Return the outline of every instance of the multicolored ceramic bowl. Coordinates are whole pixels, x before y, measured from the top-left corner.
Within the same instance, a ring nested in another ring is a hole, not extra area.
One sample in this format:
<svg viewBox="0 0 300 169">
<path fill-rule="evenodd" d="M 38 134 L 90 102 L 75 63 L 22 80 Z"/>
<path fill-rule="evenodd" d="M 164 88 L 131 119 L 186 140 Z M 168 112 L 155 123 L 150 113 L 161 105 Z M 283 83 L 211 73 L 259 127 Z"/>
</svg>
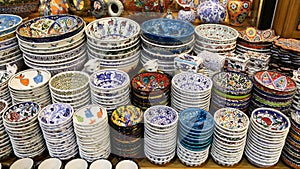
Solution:
<svg viewBox="0 0 300 169">
<path fill-rule="evenodd" d="M 256 43 L 269 43 L 274 41 L 278 39 L 279 37 L 280 36 L 276 36 L 275 31 L 271 29 L 261 30 L 258 29 L 254 27 L 249 27 L 243 30 L 239 31 L 239 39 L 247 42 Z"/>
<path fill-rule="evenodd" d="M 2 35 L 10 33 L 15 31 L 16 27 L 21 24 L 22 20 L 22 18 L 20 16 L 8 14 L 1 14 L 0 17 L 0 36 L 2 36 Z"/>
<path fill-rule="evenodd" d="M 143 112 L 137 107 L 131 105 L 127 105 L 125 106 L 121 106 L 112 112 L 111 118 L 111 122 L 116 125 L 120 127 L 128 127 L 136 125 L 142 122 L 143 120 Z"/>
</svg>

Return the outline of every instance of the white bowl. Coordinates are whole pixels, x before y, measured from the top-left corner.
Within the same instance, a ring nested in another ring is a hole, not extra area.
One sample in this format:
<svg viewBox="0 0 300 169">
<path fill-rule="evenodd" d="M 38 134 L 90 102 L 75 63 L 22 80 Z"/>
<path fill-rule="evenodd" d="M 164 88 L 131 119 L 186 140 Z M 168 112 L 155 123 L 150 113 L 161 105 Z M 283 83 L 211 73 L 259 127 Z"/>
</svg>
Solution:
<svg viewBox="0 0 300 169">
<path fill-rule="evenodd" d="M 45 160 L 39 165 L 38 169 L 60 169 L 62 165 L 62 163 L 59 159 L 55 158 L 50 158 Z"/>
<path fill-rule="evenodd" d="M 89 169 L 112 169 L 112 165 L 110 161 L 103 159 L 99 159 L 101 160 L 97 160 L 95 161 L 91 164 Z"/>
<path fill-rule="evenodd" d="M 116 169 L 138 169 L 138 165 L 133 161 L 129 160 L 122 160 L 124 161 L 120 161 L 116 166 Z"/>
<path fill-rule="evenodd" d="M 14 162 L 10 167 L 10 169 L 32 169 L 33 167 L 34 161 L 30 158 L 22 158 L 24 159 L 20 159 Z"/>
<path fill-rule="evenodd" d="M 75 159 L 70 161 L 66 164 L 65 169 L 86 169 L 88 168 L 88 164 L 85 160 L 81 159 Z"/>
</svg>

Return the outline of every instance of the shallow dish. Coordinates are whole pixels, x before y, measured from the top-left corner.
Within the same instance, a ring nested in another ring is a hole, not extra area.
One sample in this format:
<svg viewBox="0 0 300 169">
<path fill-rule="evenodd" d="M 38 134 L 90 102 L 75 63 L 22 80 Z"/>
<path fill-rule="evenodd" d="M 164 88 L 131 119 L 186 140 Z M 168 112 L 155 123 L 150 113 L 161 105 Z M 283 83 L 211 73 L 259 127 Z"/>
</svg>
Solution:
<svg viewBox="0 0 300 169">
<path fill-rule="evenodd" d="M 0 17 L 1 22 L 0 25 L 0 36 L 8 33 L 14 32 L 17 26 L 21 24 L 22 20 L 23 19 L 19 16 L 10 14 L 1 14 Z"/>
<path fill-rule="evenodd" d="M 89 126 L 100 123 L 100 122 L 105 121 L 103 120 L 107 118 L 107 112 L 105 108 L 101 106 L 97 105 L 88 105 L 86 106 L 81 108 L 77 110 L 74 114 L 73 118 L 73 122 L 79 125 L 85 126 Z"/>
<path fill-rule="evenodd" d="M 272 42 L 278 39 L 280 37 L 275 35 L 275 31 L 271 29 L 263 30 L 258 30 L 257 28 L 253 27 L 249 27 L 243 30 L 239 31 L 239 37 L 241 40 L 253 43 L 263 43 Z"/>
<path fill-rule="evenodd" d="M 40 109 L 40 107 L 38 104 L 31 102 L 24 102 L 17 104 L 13 105 L 6 110 L 3 114 L 2 117 L 5 123 L 12 124 L 12 125 L 17 124 L 22 124 L 27 122 L 28 121 L 29 121 L 37 116 Z"/>
<path fill-rule="evenodd" d="M 73 108 L 69 104 L 61 103 L 57 103 L 55 104 L 49 105 L 43 108 L 39 113 L 38 118 L 40 122 L 40 123 L 44 123 L 46 125 L 59 125 L 64 123 L 70 119 L 73 115 Z"/>
</svg>

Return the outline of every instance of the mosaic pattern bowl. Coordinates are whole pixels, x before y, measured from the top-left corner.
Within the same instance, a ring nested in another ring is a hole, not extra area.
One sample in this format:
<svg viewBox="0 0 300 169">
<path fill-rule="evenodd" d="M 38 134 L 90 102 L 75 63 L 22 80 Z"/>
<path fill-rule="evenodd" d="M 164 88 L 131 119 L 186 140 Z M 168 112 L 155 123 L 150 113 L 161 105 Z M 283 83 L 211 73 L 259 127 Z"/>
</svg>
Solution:
<svg viewBox="0 0 300 169">
<path fill-rule="evenodd" d="M 148 124 L 158 127 L 162 127 L 167 128 L 165 127 L 171 126 L 175 123 L 177 123 L 179 116 L 177 112 L 172 108 L 167 106 L 157 105 L 158 106 L 153 106 L 147 109 L 144 113 L 144 120 L 147 121 Z"/>
<path fill-rule="evenodd" d="M 244 41 L 254 43 L 261 43 L 272 42 L 278 39 L 279 37 L 280 36 L 276 36 L 275 31 L 271 29 L 263 30 L 258 30 L 257 28 L 253 27 L 249 27 L 243 30 L 239 31 L 239 38 Z"/>
<path fill-rule="evenodd" d="M 20 16 L 8 14 L 1 14 L 0 17 L 0 36 L 8 33 L 14 32 L 17 26 L 21 24 L 22 20 L 22 18 Z"/>
</svg>

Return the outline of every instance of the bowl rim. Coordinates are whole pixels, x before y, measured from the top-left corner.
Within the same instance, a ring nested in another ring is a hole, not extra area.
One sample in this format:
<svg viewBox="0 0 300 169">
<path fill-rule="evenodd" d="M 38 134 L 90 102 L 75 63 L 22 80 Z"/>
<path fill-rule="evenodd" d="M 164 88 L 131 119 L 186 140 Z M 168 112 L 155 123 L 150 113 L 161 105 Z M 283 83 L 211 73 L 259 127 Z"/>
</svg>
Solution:
<svg viewBox="0 0 300 169">
<path fill-rule="evenodd" d="M 9 33 L 16 31 L 14 29 L 15 28 L 21 24 L 23 20 L 22 17 L 18 16 L 19 15 L 9 14 L 1 14 L 0 17 L 3 16 L 9 16 L 14 17 L 19 19 L 21 20 L 17 23 L 16 23 L 12 26 L 8 28 L 0 30 L 0 35 L 1 36 L 2 35 L 1 32 L 2 33 L 11 29 L 13 29 L 11 32 L 6 32 Z"/>
<path fill-rule="evenodd" d="M 151 124 L 152 126 L 159 127 L 168 128 L 174 126 L 172 125 L 177 125 L 179 118 L 179 113 L 173 108 L 169 106 L 161 105 L 154 105 L 156 106 L 152 106 L 145 111 L 144 114 L 144 122 L 147 123 Z M 169 124 L 166 125 L 162 125 L 154 124 L 149 121 L 150 120 L 146 118 L 146 116 L 151 109 L 155 109 L 153 108 L 166 108 L 170 109 L 174 112 L 176 116 L 174 121 L 173 121 Z"/>
<path fill-rule="evenodd" d="M 58 126 L 63 125 L 71 119 L 73 118 L 74 113 L 74 109 L 70 104 L 66 103 L 52 103 L 54 104 L 50 104 L 46 106 L 42 109 L 39 112 L 37 117 L 38 117 L 39 124 L 40 122 L 42 125 L 49 126 Z M 56 124 L 44 123 L 41 119 L 42 115 L 45 110 L 54 106 L 55 105 L 65 105 L 69 107 L 70 109 L 71 107 L 70 114 L 71 114 L 66 120 L 61 122 L 61 123 Z"/>
</svg>

